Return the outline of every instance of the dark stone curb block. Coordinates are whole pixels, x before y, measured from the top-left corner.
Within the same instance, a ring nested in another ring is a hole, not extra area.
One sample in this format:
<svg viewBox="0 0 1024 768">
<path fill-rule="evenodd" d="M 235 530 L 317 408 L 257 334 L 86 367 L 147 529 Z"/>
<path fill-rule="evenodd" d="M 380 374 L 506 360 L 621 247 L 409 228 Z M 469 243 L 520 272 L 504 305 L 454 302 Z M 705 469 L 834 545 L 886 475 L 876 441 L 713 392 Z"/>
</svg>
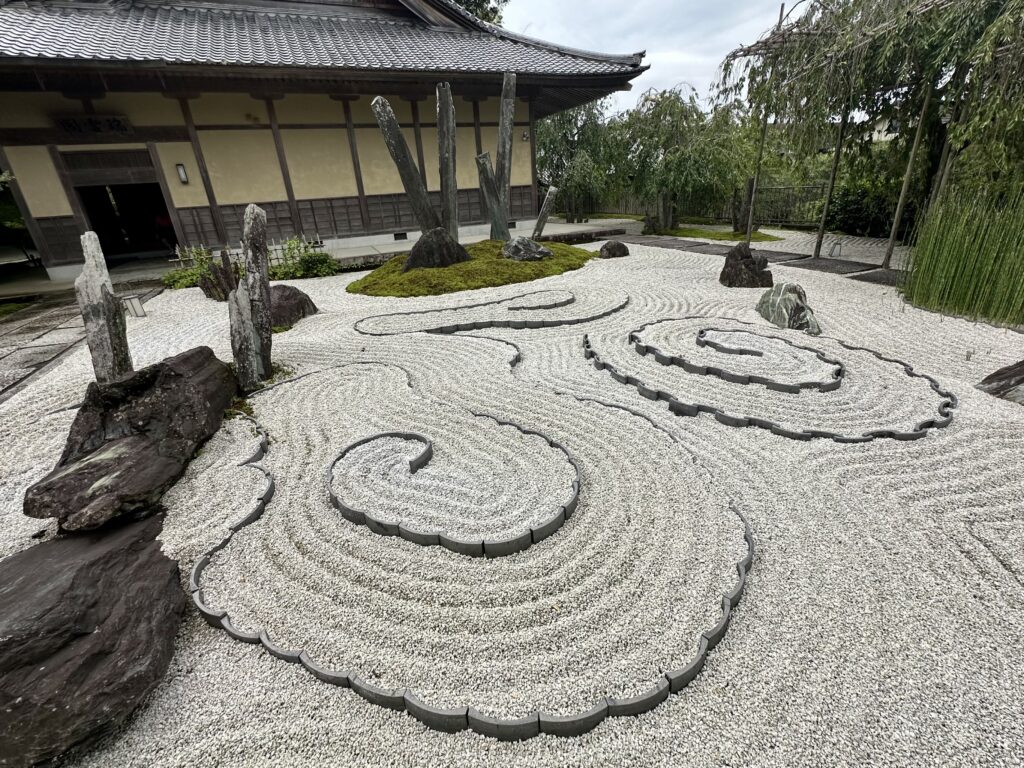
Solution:
<svg viewBox="0 0 1024 768">
<path fill-rule="evenodd" d="M 615 381 L 634 387 L 642 397 L 666 401 L 671 413 L 678 416 L 695 417 L 707 413 L 723 424 L 740 428 L 753 427 L 767 430 L 781 437 L 802 441 L 829 439 L 840 444 L 865 443 L 878 439 L 890 439 L 898 441 L 911 441 L 926 438 L 931 429 L 941 429 L 949 426 L 953 420 L 952 411 L 958 407 L 960 401 L 954 394 L 944 389 L 933 377 L 915 372 L 910 364 L 883 355 L 873 350 L 848 344 L 837 339 L 828 339 L 851 351 L 867 352 L 882 361 L 903 367 L 908 376 L 926 380 L 942 401 L 938 407 L 939 418 L 921 422 L 910 431 L 876 430 L 857 436 L 847 436 L 819 430 L 794 431 L 773 422 L 755 417 L 736 417 L 710 405 L 683 403 L 668 393 L 652 390 L 635 377 L 622 374 L 611 364 L 603 360 L 592 347 L 589 337 L 585 333 L 582 346 L 584 359 L 589 360 L 597 370 L 607 372 Z M 667 320 L 660 320 L 645 325 L 629 334 L 630 344 L 639 344 L 639 336 L 647 327 Z M 688 365 L 683 367 L 690 373 L 711 373 L 713 369 Z M 841 366 L 841 372 L 836 373 L 837 379 L 845 376 L 846 366 L 819 354 L 822 360 Z M 637 352 L 642 355 L 652 349 L 640 342 Z M 679 320 L 704 319 L 702 315 L 674 319 Z M 813 348 L 799 347 L 816 353 Z"/>
<path fill-rule="evenodd" d="M 421 442 L 425 447 L 422 453 L 410 461 L 410 472 L 414 473 L 428 464 L 434 455 L 432 442 L 424 436 L 414 433 L 397 432 L 383 433 L 362 439 L 345 448 L 329 466 L 326 474 L 328 499 L 347 521 L 360 525 L 364 525 L 374 533 L 384 536 L 399 537 L 419 546 L 440 546 L 454 553 L 471 557 L 499 558 L 514 555 L 551 536 L 571 517 L 578 505 L 581 475 L 577 462 L 563 446 L 539 432 L 527 429 L 516 423 L 503 421 L 489 415 L 473 412 L 474 416 L 491 419 L 500 425 L 514 427 L 523 434 L 541 437 L 551 446 L 565 454 L 576 475 L 569 500 L 545 523 L 506 540 L 461 540 L 437 531 L 422 531 L 408 528 L 403 525 L 377 519 L 344 503 L 333 490 L 334 469 L 352 450 L 379 439 L 396 438 Z M 198 584 L 194 576 L 193 583 Z"/>
<path fill-rule="evenodd" d="M 507 307 L 509 311 L 545 310 L 561 308 L 573 304 L 576 300 L 574 295 L 570 295 L 568 299 L 559 300 L 550 303 L 527 306 L 513 306 Z"/>
<path fill-rule="evenodd" d="M 491 328 L 504 328 L 520 330 L 528 327 L 548 328 L 587 323 L 605 318 L 622 310 L 630 303 L 628 295 L 621 304 L 591 316 L 580 318 L 533 320 L 485 320 L 411 331 L 390 332 L 376 333 L 364 330 L 360 327 L 363 323 L 378 319 L 426 315 L 442 312 L 449 312 L 505 304 L 543 293 L 548 291 L 536 291 L 513 298 L 456 307 L 400 313 L 393 313 L 370 316 L 357 321 L 353 327 L 356 332 L 367 336 L 380 337 L 400 335 L 419 332 L 445 335 L 476 330 L 485 330 Z M 571 300 L 563 306 L 576 302 L 575 295 Z M 520 311 L 534 308 L 520 307 Z M 536 307 L 541 309 L 550 307 Z"/>
<path fill-rule="evenodd" d="M 736 564 L 738 582 L 722 599 L 723 618 L 716 627 L 701 636 L 696 656 L 682 669 L 665 673 L 650 691 L 637 697 L 622 699 L 605 698 L 588 711 L 576 715 L 556 716 L 536 712 L 525 718 L 505 720 L 484 715 L 471 707 L 444 710 L 430 706 L 408 689 L 384 689 L 348 672 L 331 670 L 318 665 L 303 651 L 286 650 L 275 644 L 265 630 L 249 632 L 234 627 L 229 616 L 206 605 L 201 589 L 202 573 L 213 554 L 227 546 L 234 532 L 199 560 L 193 570 L 192 585 L 192 601 L 208 623 L 223 630 L 236 641 L 260 646 L 269 654 L 288 663 L 298 663 L 318 680 L 339 687 L 348 687 L 371 704 L 398 711 L 405 711 L 429 728 L 449 733 L 470 729 L 479 734 L 503 741 L 519 741 L 533 738 L 541 733 L 562 737 L 580 736 L 593 730 L 608 716 L 636 716 L 650 711 L 672 694 L 680 692 L 698 676 L 706 661 L 707 655 L 721 640 L 728 628 L 733 608 L 739 604 L 754 557 L 754 537 L 748 519 L 730 503 L 731 510 L 743 521 L 747 554 Z M 568 519 L 578 502 L 580 484 L 578 464 L 566 451 L 577 473 L 570 502 L 559 509 L 559 516 Z M 266 433 L 256 422 L 249 419 L 259 431 L 263 448 L 257 458 L 265 456 L 269 443 Z M 525 433 L 539 435 L 515 424 L 498 421 L 516 427 Z M 483 554 L 484 543 L 478 542 L 479 556 Z M 566 450 L 549 438 L 545 438 L 553 446 Z M 260 518 L 249 515 L 253 522 Z"/>
</svg>

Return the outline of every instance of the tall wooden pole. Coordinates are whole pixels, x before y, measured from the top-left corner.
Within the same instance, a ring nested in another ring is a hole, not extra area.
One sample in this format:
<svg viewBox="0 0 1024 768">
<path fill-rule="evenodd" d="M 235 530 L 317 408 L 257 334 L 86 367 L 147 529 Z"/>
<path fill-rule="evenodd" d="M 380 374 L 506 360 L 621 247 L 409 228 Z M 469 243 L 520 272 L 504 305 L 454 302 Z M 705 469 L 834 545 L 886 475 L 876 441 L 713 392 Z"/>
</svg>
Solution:
<svg viewBox="0 0 1024 768">
<path fill-rule="evenodd" d="M 448 231 L 454 241 L 458 243 L 459 235 L 458 192 L 456 168 L 456 113 L 449 83 L 437 84 L 437 114 L 442 212 L 443 225 Z"/>
<path fill-rule="evenodd" d="M 813 258 L 820 258 L 826 229 L 826 224 L 834 191 L 839 166 L 850 115 L 849 103 L 847 104 L 839 130 L 836 143 L 827 191 L 825 198 L 821 220 L 819 226 Z"/>
<path fill-rule="evenodd" d="M 758 153 L 753 185 L 751 191 L 746 232 L 746 243 L 750 246 L 754 227 L 756 198 L 759 185 L 768 128 L 769 112 L 766 103 L 764 112 Z M 785 2 L 780 7 L 779 20 L 775 31 L 780 31 L 785 15 Z M 774 71 L 769 76 L 769 84 L 773 77 Z"/>
<path fill-rule="evenodd" d="M 922 138 L 927 115 L 933 92 L 933 84 L 929 80 L 926 84 L 926 91 L 916 132 L 915 137 L 906 169 L 901 192 L 892 227 L 891 232 L 882 266 L 883 269 L 889 269 L 894 251 L 896 239 L 905 207 L 913 174 L 916 158 Z"/>
<path fill-rule="evenodd" d="M 387 146 L 400 175 L 414 214 L 423 234 L 441 226 L 441 222 L 431 203 L 416 163 L 413 159 L 407 142 L 391 106 L 387 99 L 377 96 L 371 104 Z"/>
</svg>

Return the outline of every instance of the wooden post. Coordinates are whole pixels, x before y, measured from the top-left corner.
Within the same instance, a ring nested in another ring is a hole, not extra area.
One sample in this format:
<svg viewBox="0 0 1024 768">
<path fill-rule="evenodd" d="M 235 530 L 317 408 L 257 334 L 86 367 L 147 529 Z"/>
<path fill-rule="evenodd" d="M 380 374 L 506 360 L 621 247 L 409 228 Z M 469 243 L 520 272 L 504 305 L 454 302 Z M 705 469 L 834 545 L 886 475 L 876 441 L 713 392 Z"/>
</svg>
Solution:
<svg viewBox="0 0 1024 768">
<path fill-rule="evenodd" d="M 534 240 L 538 240 L 542 235 L 548 219 L 556 201 L 559 189 L 555 186 L 551 186 L 547 193 L 536 223 L 532 238 Z"/>
<path fill-rule="evenodd" d="M 442 223 L 456 243 L 459 239 L 458 192 L 456 166 L 457 129 L 455 108 L 449 83 L 437 84 L 437 120 L 442 208 Z"/>
<path fill-rule="evenodd" d="M 915 162 L 922 138 L 928 110 L 930 106 L 933 90 L 933 84 L 929 81 L 926 85 L 927 90 L 925 96 L 904 178 L 900 196 L 885 255 L 881 268 L 886 269 L 890 268 L 898 232 L 913 176 Z"/>
<path fill-rule="evenodd" d="M 506 242 L 510 240 L 511 236 L 508 226 L 508 218 L 501 206 L 501 202 L 496 186 L 494 173 L 489 153 L 484 153 L 476 157 L 479 174 L 481 189 L 491 222 L 491 239 Z"/>
<path fill-rule="evenodd" d="M 501 205 L 507 220 L 510 216 L 510 195 L 513 139 L 515 118 L 517 77 L 515 73 L 505 73 L 504 77 L 500 108 L 498 132 L 498 141 L 495 162 L 495 181 Z"/>
<path fill-rule="evenodd" d="M 838 134 L 831 170 L 815 247 L 813 255 L 815 259 L 820 258 L 826 227 L 826 223 L 829 213 L 831 201 L 833 195 L 844 142 L 849 120 L 849 105 L 844 113 Z"/>
<path fill-rule="evenodd" d="M 391 155 L 400 175 L 414 214 L 423 234 L 441 226 L 440 220 L 432 205 L 416 164 L 412 157 L 406 140 L 391 106 L 387 100 L 379 96 L 373 100 L 371 105 Z"/>
</svg>

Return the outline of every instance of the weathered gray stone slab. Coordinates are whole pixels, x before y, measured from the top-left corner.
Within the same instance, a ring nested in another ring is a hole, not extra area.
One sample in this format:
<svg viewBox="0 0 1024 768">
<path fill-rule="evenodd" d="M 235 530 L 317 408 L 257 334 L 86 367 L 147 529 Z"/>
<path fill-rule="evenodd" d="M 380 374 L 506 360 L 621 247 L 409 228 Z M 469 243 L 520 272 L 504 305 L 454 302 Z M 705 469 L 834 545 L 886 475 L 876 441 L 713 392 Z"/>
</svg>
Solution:
<svg viewBox="0 0 1024 768">
<path fill-rule="evenodd" d="M 502 205 L 495 179 L 494 171 L 492 167 L 489 153 L 483 153 L 477 157 L 477 163 L 481 189 L 491 224 L 490 239 L 504 242 L 510 240 L 511 236 L 508 225 L 508 216 Z"/>
<path fill-rule="evenodd" d="M 272 306 L 269 281 L 269 254 L 266 229 L 267 218 L 264 210 L 250 203 L 244 214 L 243 245 L 243 253 L 246 271 L 245 280 L 250 308 L 251 322 L 255 330 L 255 338 L 258 344 L 256 351 L 260 361 L 259 375 L 261 379 L 269 378 L 272 371 Z"/>
<path fill-rule="evenodd" d="M 87 232 L 80 237 L 86 266 L 75 282 L 75 292 L 85 325 L 87 340 L 97 381 L 107 383 L 132 372 L 133 366 L 127 339 L 124 312 L 120 299 L 115 296 L 97 235 L 93 232 Z"/>
<path fill-rule="evenodd" d="M 392 108 L 388 100 L 378 96 L 373 101 L 371 105 L 390 153 L 401 178 L 411 206 L 420 228 L 424 232 L 440 227 L 442 223 L 430 202 L 430 199 L 416 163 L 413 159 L 407 142 Z"/>
<path fill-rule="evenodd" d="M 439 163 L 442 209 L 442 223 L 456 243 L 459 239 L 458 190 L 456 167 L 456 154 L 457 136 L 456 113 L 449 83 L 437 84 L 437 114 L 439 153 Z"/>
<path fill-rule="evenodd" d="M 232 350 L 239 387 L 243 393 L 249 393 L 261 388 L 263 366 L 258 352 L 259 344 L 251 313 L 251 304 L 247 288 L 246 281 L 241 281 L 237 289 L 229 294 L 228 301 L 231 341 Z"/>
<path fill-rule="evenodd" d="M 551 186 L 548 190 L 543 203 L 533 232 L 532 239 L 537 240 L 542 236 L 544 229 L 557 201 L 557 196 L 559 191 L 557 187 Z"/>
<path fill-rule="evenodd" d="M 515 73 L 506 72 L 503 79 L 503 87 L 499 109 L 498 140 L 495 161 L 495 181 L 502 212 L 507 221 L 510 216 L 510 194 L 512 159 L 512 146 L 515 116 L 517 77 Z"/>
</svg>

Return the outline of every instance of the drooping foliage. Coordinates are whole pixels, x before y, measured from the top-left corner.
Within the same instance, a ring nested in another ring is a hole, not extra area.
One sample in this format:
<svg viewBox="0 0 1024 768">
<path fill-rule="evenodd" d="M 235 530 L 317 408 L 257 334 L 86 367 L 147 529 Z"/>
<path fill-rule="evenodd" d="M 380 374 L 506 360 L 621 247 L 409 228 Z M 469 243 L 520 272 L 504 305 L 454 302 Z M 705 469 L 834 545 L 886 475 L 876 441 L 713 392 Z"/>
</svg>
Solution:
<svg viewBox="0 0 1024 768">
<path fill-rule="evenodd" d="M 502 19 L 502 11 L 510 0 L 455 0 L 456 3 L 464 8 L 478 18 L 482 20 L 496 24 L 500 24 Z"/>
</svg>

